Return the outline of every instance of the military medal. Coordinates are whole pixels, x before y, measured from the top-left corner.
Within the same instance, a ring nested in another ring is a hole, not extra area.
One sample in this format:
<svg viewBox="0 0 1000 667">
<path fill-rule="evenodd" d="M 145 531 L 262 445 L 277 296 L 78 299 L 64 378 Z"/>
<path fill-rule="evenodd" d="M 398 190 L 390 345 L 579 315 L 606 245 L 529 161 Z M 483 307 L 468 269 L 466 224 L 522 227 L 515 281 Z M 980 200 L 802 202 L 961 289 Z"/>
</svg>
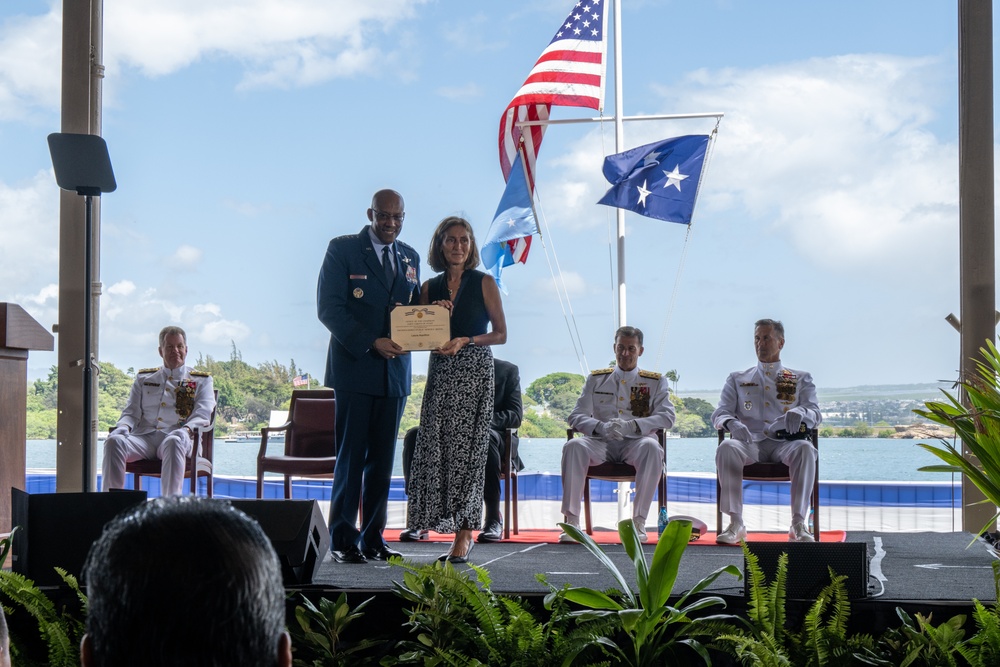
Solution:
<svg viewBox="0 0 1000 667">
<path fill-rule="evenodd" d="M 790 403 L 795 401 L 796 388 L 797 384 L 797 376 L 793 373 L 785 369 L 783 369 L 776 380 L 776 398 L 780 401 Z"/>
<path fill-rule="evenodd" d="M 359 287 L 353 290 L 353 296 L 356 298 L 362 298 L 364 294 L 363 290 Z"/>
<path fill-rule="evenodd" d="M 648 417 L 650 414 L 650 390 L 648 386 L 632 386 L 630 392 L 630 409 L 633 417 Z"/>
<path fill-rule="evenodd" d="M 185 419 L 192 413 L 194 406 L 194 400 L 197 384 L 193 381 L 190 380 L 181 382 L 175 392 L 176 399 L 175 403 L 176 411 L 181 421 Z"/>
</svg>

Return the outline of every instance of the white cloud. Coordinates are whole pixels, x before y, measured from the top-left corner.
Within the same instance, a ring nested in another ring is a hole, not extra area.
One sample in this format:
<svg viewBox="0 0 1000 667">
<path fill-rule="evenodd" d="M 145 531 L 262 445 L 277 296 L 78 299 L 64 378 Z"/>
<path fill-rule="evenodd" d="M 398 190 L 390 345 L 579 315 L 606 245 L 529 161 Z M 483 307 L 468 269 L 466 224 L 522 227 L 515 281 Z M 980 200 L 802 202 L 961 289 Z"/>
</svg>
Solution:
<svg viewBox="0 0 1000 667">
<path fill-rule="evenodd" d="M 219 319 L 207 322 L 197 330 L 198 340 L 207 345 L 225 345 L 233 341 L 239 343 L 248 337 L 251 332 L 249 327 L 244 323 L 234 320 Z"/>
<path fill-rule="evenodd" d="M 104 65 L 111 76 L 125 67 L 136 67 L 149 77 L 171 74 L 205 58 L 225 58 L 239 61 L 246 68 L 240 88 L 269 87 L 284 88 L 313 85 L 334 78 L 375 72 L 398 60 L 395 52 L 384 52 L 373 42 L 378 34 L 404 32 L 407 21 L 426 0 L 380 0 L 376 2 L 355 2 L 351 0 L 211 0 L 133 0 L 104 4 Z M 31 119 L 37 108 L 59 109 L 63 9 L 60 2 L 52 1 L 46 14 L 14 17 L 0 24 L 0 120 Z"/>
<path fill-rule="evenodd" d="M 31 118 L 38 107 L 57 109 L 60 98 L 61 34 L 61 3 L 52 2 L 47 14 L 32 17 L 20 16 L 4 21 L 0 28 L 0 120 L 18 120 Z"/>
<path fill-rule="evenodd" d="M 447 86 L 438 88 L 436 93 L 445 98 L 454 101 L 466 101 L 483 96 L 483 89 L 478 83 L 471 82 L 460 86 Z"/>
<path fill-rule="evenodd" d="M 382 0 L 378 2 L 355 2 L 351 0 L 286 0 L 278 4 L 272 0 L 214 0 L 208 4 L 201 0 L 132 0 L 105 7 L 105 53 L 109 66 L 118 63 L 137 67 L 149 76 L 159 76 L 179 70 L 201 59 L 223 57 L 236 59 L 246 64 L 247 72 L 241 87 L 269 86 L 284 87 L 310 85 L 336 77 L 350 76 L 373 70 L 385 57 L 370 41 L 376 33 L 404 30 L 406 21 L 425 0 Z"/>
<path fill-rule="evenodd" d="M 829 265 L 868 263 L 891 251 L 930 252 L 940 249 L 940 237 L 952 233 L 957 216 L 957 147 L 937 140 L 927 129 L 940 93 L 930 84 L 942 63 L 932 59 L 874 55 L 849 55 L 750 70 L 699 71 L 675 90 L 662 90 L 673 108 L 726 111 L 700 206 L 715 210 L 740 206 L 771 226 L 771 233 L 788 234 L 803 258 Z"/>
<path fill-rule="evenodd" d="M 201 259 L 203 254 L 201 249 L 185 244 L 177 248 L 170 260 L 171 264 L 176 264 L 192 266 L 198 263 Z"/>
<path fill-rule="evenodd" d="M 120 280 L 107 289 L 109 295 L 116 295 L 127 296 L 133 293 L 136 289 L 136 285 L 130 280 Z"/>
<path fill-rule="evenodd" d="M 957 147 L 936 138 L 928 128 L 943 93 L 934 87 L 943 64 L 939 60 L 878 55 L 848 55 L 745 70 L 697 71 L 670 88 L 653 85 L 665 100 L 660 110 L 666 113 L 724 111 L 695 218 L 718 219 L 740 211 L 742 227 L 753 226 L 760 234 L 787 237 L 802 258 L 829 267 L 867 264 L 895 257 L 883 270 L 897 269 L 915 256 L 939 259 L 951 252 L 957 219 Z M 542 203 L 559 202 L 559 225 L 580 231 L 606 224 L 608 210 L 592 203 L 608 187 L 595 156 L 610 149 L 600 127 L 593 129 L 559 155 L 544 155 L 551 170 L 539 180 Z M 680 134 L 711 131 L 712 120 L 632 123 L 625 128 L 628 148 Z"/>
<path fill-rule="evenodd" d="M 51 172 L 41 170 L 24 186 L 11 186 L 0 182 L 0 282 L 2 289 L 0 301 L 21 301 L 38 292 L 44 286 L 58 281 L 59 214 L 58 210 L 59 194 Z"/>
</svg>

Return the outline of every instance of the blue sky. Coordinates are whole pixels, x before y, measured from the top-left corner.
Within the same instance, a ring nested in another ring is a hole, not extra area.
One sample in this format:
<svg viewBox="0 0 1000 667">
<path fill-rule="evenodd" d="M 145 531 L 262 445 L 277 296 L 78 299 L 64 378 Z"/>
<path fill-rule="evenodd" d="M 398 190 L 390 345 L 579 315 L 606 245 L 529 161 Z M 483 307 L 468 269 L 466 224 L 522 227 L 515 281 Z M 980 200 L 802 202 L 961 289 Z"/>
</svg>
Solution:
<svg viewBox="0 0 1000 667">
<path fill-rule="evenodd" d="M 404 194 L 407 216 L 401 237 L 425 256 L 430 233 L 441 217 L 461 213 L 483 238 L 504 188 L 495 145 L 500 115 L 571 7 L 567 0 L 496 3 L 420 0 L 105 0 L 104 129 L 119 187 L 103 198 L 101 358 L 124 368 L 154 365 L 157 330 L 169 322 L 187 328 L 191 355 L 228 359 L 233 341 L 249 363 L 291 361 L 321 378 L 329 336 L 315 313 L 315 281 L 329 238 L 361 230 L 372 192 L 388 186 Z M 628 322 L 647 332 L 642 368 L 679 371 L 681 391 L 720 388 L 728 371 L 753 364 L 752 321 L 776 317 L 786 324 L 785 364 L 812 371 L 819 387 L 942 381 L 955 377 L 959 338 L 943 318 L 959 309 L 957 139 L 957 10 L 953 3 L 928 0 L 844 1 L 839 3 L 631 0 L 623 5 L 625 114 L 724 112 L 688 241 L 684 227 L 627 214 Z M 604 154 L 614 152 L 614 129 L 610 124 L 552 127 L 538 160 L 538 187 L 548 247 L 568 288 L 576 323 L 566 324 L 541 243 L 534 244 L 528 264 L 505 271 L 508 344 L 494 353 L 520 365 L 524 384 L 547 373 L 608 365 L 614 327 L 613 209 L 595 204 L 607 187 L 600 172 Z M 47 328 L 57 319 L 58 196 L 45 138 L 59 127 L 61 2 L 6 0 L 0 10 L 0 300 L 20 303 Z M 627 123 L 625 147 L 712 129 L 714 120 Z M 45 375 L 56 354 L 33 354 L 28 375 Z M 581 331 L 585 363 L 574 353 L 568 327 Z M 589 110 L 556 109 L 554 118 L 590 116 Z M 610 69 L 605 114 L 614 112 Z M 427 355 L 415 355 L 414 371 L 425 372 Z"/>
</svg>

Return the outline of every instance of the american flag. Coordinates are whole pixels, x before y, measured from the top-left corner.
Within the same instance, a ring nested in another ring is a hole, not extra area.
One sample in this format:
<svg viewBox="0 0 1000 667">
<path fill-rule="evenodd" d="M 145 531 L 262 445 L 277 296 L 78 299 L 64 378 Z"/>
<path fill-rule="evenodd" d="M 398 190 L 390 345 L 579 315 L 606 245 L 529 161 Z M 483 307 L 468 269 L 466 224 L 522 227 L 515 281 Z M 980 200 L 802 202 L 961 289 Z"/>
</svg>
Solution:
<svg viewBox="0 0 1000 667">
<path fill-rule="evenodd" d="M 604 13 L 600 0 L 579 0 L 536 63 L 522 86 L 517 92 L 502 115 L 499 132 L 499 157 L 505 181 L 510 179 L 510 171 L 522 140 L 529 192 L 534 193 L 535 163 L 545 129 L 545 125 L 529 126 L 524 133 L 515 123 L 527 120 L 547 120 L 552 105 L 603 109 L 606 60 L 606 41 Z"/>
<path fill-rule="evenodd" d="M 309 377 L 306 373 L 305 375 L 299 375 L 293 378 L 293 386 L 297 387 L 305 385 L 308 385 L 309 381 Z"/>
</svg>

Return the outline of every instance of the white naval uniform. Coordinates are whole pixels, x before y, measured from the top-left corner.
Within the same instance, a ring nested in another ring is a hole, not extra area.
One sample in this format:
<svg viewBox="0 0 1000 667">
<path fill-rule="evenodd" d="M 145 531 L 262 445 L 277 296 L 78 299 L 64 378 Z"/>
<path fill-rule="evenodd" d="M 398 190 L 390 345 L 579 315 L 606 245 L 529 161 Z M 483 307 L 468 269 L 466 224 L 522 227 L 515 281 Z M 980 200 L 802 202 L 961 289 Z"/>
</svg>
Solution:
<svg viewBox="0 0 1000 667">
<path fill-rule="evenodd" d="M 158 458 L 162 460 L 161 481 L 162 496 L 182 494 L 186 458 L 191 452 L 193 444 L 188 430 L 209 425 L 215 404 L 213 381 L 210 375 L 185 366 L 175 369 L 144 369 L 139 372 L 132 386 L 127 404 L 116 426 L 115 432 L 124 427 L 129 433 L 112 433 L 105 442 L 102 470 L 102 490 L 124 487 L 126 462 L 144 459 Z M 177 404 L 178 388 L 189 399 L 183 400 L 180 413 Z M 190 414 L 184 414 L 184 404 L 190 405 Z"/>
<path fill-rule="evenodd" d="M 817 403 L 815 386 L 809 373 L 785 368 L 780 361 L 771 363 L 760 362 L 755 367 L 730 374 L 722 391 L 719 405 L 712 415 L 713 427 L 724 430 L 726 422 L 735 418 L 749 429 L 753 442 L 747 443 L 728 437 L 717 447 L 716 462 L 721 491 L 720 504 L 722 512 L 742 519 L 743 506 L 742 487 L 744 465 L 756 462 L 783 462 L 789 467 L 791 482 L 791 500 L 792 522 L 804 521 L 808 510 L 815 472 L 817 453 L 809 440 L 786 441 L 772 438 L 776 431 L 784 429 L 785 413 L 793 411 L 802 415 L 802 423 L 808 428 L 815 428 L 823 420 Z"/>
<path fill-rule="evenodd" d="M 637 472 L 633 516 L 639 526 L 643 526 L 663 469 L 663 451 L 653 432 L 660 428 L 668 429 L 674 424 L 675 410 L 669 399 L 668 381 L 659 374 L 639 370 L 623 371 L 616 367 L 594 371 L 588 376 L 575 408 L 567 419 L 568 424 L 583 435 L 569 440 L 563 447 L 561 470 L 563 490 L 562 511 L 571 524 L 578 521 L 587 467 L 606 462 L 624 462 L 634 466 Z M 598 427 L 614 418 L 636 421 L 641 435 L 627 436 L 621 441 L 607 440 L 594 434 Z"/>
</svg>

